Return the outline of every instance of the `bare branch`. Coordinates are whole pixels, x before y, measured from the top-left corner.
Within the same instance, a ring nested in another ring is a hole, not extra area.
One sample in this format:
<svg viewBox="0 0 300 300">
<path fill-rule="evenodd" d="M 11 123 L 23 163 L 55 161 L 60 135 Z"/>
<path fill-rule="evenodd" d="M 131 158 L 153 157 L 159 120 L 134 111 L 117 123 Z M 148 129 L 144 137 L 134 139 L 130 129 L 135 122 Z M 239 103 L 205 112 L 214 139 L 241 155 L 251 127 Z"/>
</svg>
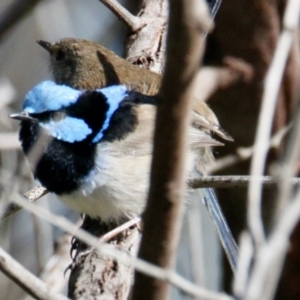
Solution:
<svg viewBox="0 0 300 300">
<path fill-rule="evenodd" d="M 29 200 L 29 202 L 34 202 L 42 197 L 48 193 L 47 189 L 43 187 L 39 186 L 38 186 L 25 193 L 23 196 Z M 9 203 L 5 209 L 3 214 L 0 218 L 0 220 L 2 220 L 7 217 L 23 208 L 19 206 L 18 205 L 13 203 Z"/>
<path fill-rule="evenodd" d="M 270 236 L 269 241 L 262 246 L 259 250 L 249 283 L 246 293 L 246 296 L 242 299 L 248 300 L 271 299 L 266 297 L 266 293 L 270 297 L 270 287 L 274 293 L 276 286 L 276 279 L 274 282 L 274 273 L 278 274 L 281 269 L 283 261 L 289 245 L 289 238 L 300 217 L 300 193 L 299 191 L 290 204 L 284 210 L 274 230 Z M 269 279 L 273 279 L 272 285 L 266 284 Z M 276 268 L 277 265 L 280 268 Z"/>
<path fill-rule="evenodd" d="M 240 253 L 238 266 L 235 278 L 234 279 L 233 290 L 234 288 L 235 295 L 241 298 L 244 294 L 248 283 L 248 278 L 250 273 L 250 269 L 254 252 L 253 244 L 251 238 L 251 237 L 248 231 L 246 231 L 241 234 L 240 241 L 239 245 L 240 245 Z"/>
<path fill-rule="evenodd" d="M 0 247 L 0 270 L 4 273 L 33 297 L 38 299 L 57 300 L 67 300 L 68 298 L 62 295 L 54 294 L 45 284 L 45 283 L 40 280 L 27 270 L 9 255 Z"/>
<path fill-rule="evenodd" d="M 274 219 L 274 223 L 276 224 L 278 218 L 281 214 L 282 211 L 290 201 L 293 188 L 289 180 L 292 176 L 297 176 L 299 172 L 299 161 L 300 145 L 298 136 L 300 128 L 300 111 L 298 106 L 291 132 L 284 154 L 282 157 L 281 162 L 274 170 L 274 176 L 277 178 L 279 191 L 277 195 L 276 208 Z"/>
<path fill-rule="evenodd" d="M 58 216 L 43 208 L 27 201 L 24 198 L 17 194 L 13 194 L 12 197 L 16 203 L 35 215 L 73 235 L 82 241 L 96 249 L 100 255 L 108 256 L 117 261 L 124 264 L 132 264 L 137 270 L 146 274 L 169 282 L 187 294 L 196 297 L 209 300 L 234 300 L 233 298 L 223 293 L 213 292 L 200 287 L 183 278 L 183 277 L 172 271 L 166 270 L 149 263 L 140 259 L 129 256 L 128 253 L 120 252 L 115 247 L 106 244 L 102 242 L 89 233 L 79 228 L 64 217 Z"/>
<path fill-rule="evenodd" d="M 120 4 L 115 0 L 99 0 L 106 6 L 121 20 L 134 32 L 138 31 L 139 30 L 143 27 L 144 23 L 143 22 L 140 18 L 133 15 L 126 9 Z"/>
<path fill-rule="evenodd" d="M 261 107 L 255 141 L 254 155 L 252 160 L 250 174 L 252 176 L 259 176 L 263 175 L 265 165 L 265 161 L 268 150 L 268 143 L 271 133 L 272 122 L 281 81 L 286 64 L 291 48 L 293 40 L 295 36 L 294 34 L 297 29 L 298 25 L 300 10 L 300 1 L 288 1 L 283 22 L 283 30 L 280 35 L 272 62 L 267 74 L 264 87 L 263 99 Z M 255 181 L 251 181 L 248 194 L 249 200 L 249 206 L 247 218 L 248 224 L 257 245 L 261 244 L 265 240 L 261 216 L 261 194 L 262 186 L 261 182 Z"/>
<path fill-rule="evenodd" d="M 189 181 L 189 186 L 194 189 L 211 187 L 214 188 L 246 188 L 250 181 L 256 180 L 261 182 L 264 188 L 269 188 L 273 187 L 278 184 L 277 178 L 270 176 L 253 177 L 251 180 L 251 176 L 205 176 L 203 177 L 194 179 Z M 24 194 L 24 195 L 30 202 L 34 202 L 42 197 L 49 192 L 43 187 L 36 187 L 31 190 Z M 115 235 L 119 233 L 129 227 L 139 222 L 141 218 L 136 218 L 118 227 L 114 230 L 107 233 L 107 235 L 102 236 L 101 240 L 106 241 Z M 15 204 L 11 203 L 6 207 L 4 214 L 0 219 L 1 220 L 16 212 L 22 208 Z M 299 186 L 300 182 L 300 178 L 290 178 L 288 182 L 290 184 L 293 186 Z"/>
<path fill-rule="evenodd" d="M 140 217 L 137 217 L 123 224 L 122 225 L 115 228 L 109 232 L 108 232 L 102 236 L 100 238 L 101 241 L 106 242 L 120 233 L 125 230 L 131 227 L 132 226 L 140 223 L 141 219 Z"/>
<path fill-rule="evenodd" d="M 198 188 L 206 188 L 210 187 L 215 188 L 247 188 L 250 182 L 254 181 L 258 181 L 262 184 L 264 188 L 272 188 L 278 184 L 278 179 L 271 176 L 262 176 L 258 177 L 244 176 L 205 176 L 201 178 L 197 178 L 193 180 L 189 181 L 189 185 L 193 188 L 197 189 Z M 300 178 L 289 178 L 288 183 L 295 187 L 300 187 Z"/>
<path fill-rule="evenodd" d="M 51 142 L 53 138 L 54 137 L 46 135 L 42 135 L 38 137 L 38 142 L 32 147 L 27 155 L 27 159 L 30 165 L 31 169 L 31 170 L 35 170 L 36 167 L 42 155 L 44 150 L 43 145 Z M 27 198 L 31 201 L 35 201 L 42 197 L 44 195 L 48 193 L 48 192 L 45 188 L 41 187 L 38 187 L 31 190 L 24 195 Z M 0 220 L 15 212 L 21 209 L 13 204 L 9 204 L 5 209 L 4 215 L 0 218 Z"/>
<path fill-rule="evenodd" d="M 207 173 L 211 174 L 232 166 L 241 162 L 247 160 L 251 158 L 253 154 L 253 146 L 247 148 L 243 147 L 237 148 L 236 153 L 236 154 L 226 156 L 215 161 L 215 163 L 207 168 Z M 290 130 L 291 124 L 288 125 L 281 129 L 273 135 L 269 144 L 269 150 L 272 149 L 278 149 L 280 146 L 284 137 L 285 137 L 288 131 Z"/>
<path fill-rule="evenodd" d="M 143 21 L 144 25 L 140 30 L 128 36 L 125 43 L 125 48 L 124 55 L 129 62 L 161 74 L 164 68 L 165 56 L 166 29 L 168 14 L 168 0 L 158 0 L 154 1 L 150 0 L 143 0 L 140 5 L 141 8 L 137 16 Z"/>
<path fill-rule="evenodd" d="M 251 66 L 245 62 L 234 58 L 227 57 L 224 61 L 225 67 L 205 67 L 200 70 L 196 78 L 195 89 L 194 93 L 197 99 L 204 101 L 208 101 L 212 94 L 218 90 L 227 88 L 232 85 L 240 81 L 249 82 L 253 77 L 253 70 Z"/>
<path fill-rule="evenodd" d="M 144 227 L 139 256 L 149 262 L 169 270 L 173 267 L 178 239 L 180 233 L 185 182 L 185 171 L 186 143 L 191 103 L 195 79 L 204 49 L 203 36 L 210 27 L 211 21 L 209 12 L 205 1 L 195 1 L 173 0 L 170 4 L 169 29 L 168 30 L 166 67 L 159 96 L 162 100 L 157 110 L 156 123 L 154 137 L 154 145 L 149 196 L 143 219 Z M 169 291 L 169 285 L 165 282 L 137 273 L 133 293 L 133 299 L 166 299 Z M 155 222 L 152 221 L 155 215 Z"/>
<path fill-rule="evenodd" d="M 224 158 L 217 160 L 215 164 L 207 168 L 208 173 L 214 173 L 231 166 L 240 162 L 251 158 L 253 154 L 253 147 L 247 148 L 237 148 L 237 154 L 228 156 Z M 240 181 L 235 183 L 231 182 L 227 183 L 225 181 L 231 177 L 224 177 L 224 181 L 216 176 L 212 177 L 208 177 L 196 179 L 189 184 L 194 188 L 207 187 L 221 187 L 225 188 L 236 187 L 243 187 L 248 184 L 247 177 L 239 176 Z M 270 149 L 273 148 L 277 149 L 281 145 L 282 140 L 290 129 L 291 125 L 288 125 L 277 132 L 273 136 L 270 142 L 269 147 Z M 34 188 L 23 195 L 31 201 L 32 203 L 48 193 L 48 191 L 43 187 L 39 186 Z M 15 204 L 11 203 L 5 209 L 5 211 L 0 219 L 1 220 L 16 212 L 21 209 L 20 207 Z M 271 178 L 262 183 L 264 187 L 273 186 L 274 184 Z M 210 72 L 210 68 L 203 68 L 204 72 Z M 297 179 L 294 179 L 293 185 L 297 185 Z M 205 82 L 205 80 L 201 84 L 202 87 Z M 231 176 L 236 180 L 237 181 L 235 176 Z"/>
</svg>

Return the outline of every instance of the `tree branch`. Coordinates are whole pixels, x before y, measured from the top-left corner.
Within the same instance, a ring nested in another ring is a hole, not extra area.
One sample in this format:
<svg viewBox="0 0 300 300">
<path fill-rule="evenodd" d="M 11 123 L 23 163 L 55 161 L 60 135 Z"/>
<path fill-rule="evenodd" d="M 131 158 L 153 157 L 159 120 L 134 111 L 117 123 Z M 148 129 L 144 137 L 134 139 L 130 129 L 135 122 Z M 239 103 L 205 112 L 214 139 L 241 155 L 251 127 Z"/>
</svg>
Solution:
<svg viewBox="0 0 300 300">
<path fill-rule="evenodd" d="M 37 299 L 52 300 L 67 300 L 68 298 L 62 295 L 55 294 L 39 279 L 21 265 L 9 255 L 0 247 L 0 270 L 4 273 L 33 297 Z"/>
<path fill-rule="evenodd" d="M 215 163 L 207 168 L 207 173 L 211 174 L 225 169 L 241 162 L 249 159 L 252 157 L 253 153 L 254 146 L 250 146 L 252 147 L 243 147 L 237 148 L 236 153 L 219 159 L 215 161 Z M 291 127 L 291 124 L 290 124 L 279 130 L 273 135 L 268 146 L 269 150 L 274 149 L 278 150 L 282 144 L 282 141 L 289 131 Z"/>
<path fill-rule="evenodd" d="M 12 197 L 17 204 L 37 216 L 73 235 L 82 241 L 96 249 L 101 256 L 105 256 L 127 265 L 131 264 L 139 271 L 154 277 L 171 283 L 185 293 L 192 296 L 210 300 L 233 300 L 233 298 L 223 293 L 214 292 L 207 290 L 192 283 L 176 273 L 172 271 L 162 269 L 154 265 L 140 259 L 130 256 L 128 252 L 120 251 L 115 247 L 102 242 L 89 233 L 79 228 L 64 217 L 55 215 L 48 210 L 27 201 L 24 198 L 17 194 L 13 194 Z"/>
<path fill-rule="evenodd" d="M 29 202 L 34 202 L 42 197 L 48 193 L 48 190 L 45 188 L 41 186 L 38 186 L 25 193 L 23 196 L 29 200 Z M 9 203 L 5 209 L 4 212 L 0 218 L 0 221 L 23 208 L 14 203 Z"/>
<path fill-rule="evenodd" d="M 250 176 L 259 176 L 263 175 L 268 147 L 268 142 L 270 138 L 274 112 L 286 63 L 288 59 L 294 37 L 294 34 L 298 27 L 300 7 L 300 1 L 289 1 L 288 0 L 283 22 L 283 30 L 279 37 L 274 56 L 265 80 L 264 90 L 255 141 L 254 155 L 251 163 Z M 249 206 L 247 218 L 248 225 L 257 245 L 261 244 L 265 238 L 261 215 L 261 192 L 262 186 L 260 182 L 251 181 L 248 194 L 249 202 Z"/>
<path fill-rule="evenodd" d="M 134 225 L 136 225 L 140 224 L 141 220 L 140 216 L 135 218 L 130 220 L 121 225 L 106 233 L 102 236 L 100 238 L 101 241 L 106 242 L 120 233 L 125 230 L 128 229 Z"/>
<path fill-rule="evenodd" d="M 140 30 L 128 36 L 125 43 L 124 57 L 129 61 L 134 64 L 161 74 L 164 68 L 165 57 L 166 27 L 168 15 L 168 0 L 158 0 L 154 1 L 150 0 L 143 0 L 141 3 L 141 8 L 137 16 L 143 21 L 144 25 Z"/>
<path fill-rule="evenodd" d="M 154 138 L 153 160 L 151 170 L 151 179 L 149 195 L 146 209 L 143 217 L 144 227 L 142 240 L 139 255 L 143 259 L 168 270 L 173 269 L 178 240 L 180 233 L 185 182 L 185 159 L 187 151 L 186 144 L 189 121 L 189 116 L 195 80 L 204 50 L 204 42 L 203 37 L 210 27 L 211 21 L 209 12 L 205 1 L 171 0 L 170 5 L 169 26 L 167 44 L 167 56 L 166 67 L 159 96 L 161 100 L 157 110 L 156 123 Z M 133 292 L 133 299 L 166 299 L 169 291 L 169 285 L 165 282 L 136 273 L 136 279 Z M 152 221 L 155 215 L 155 222 Z"/>
<path fill-rule="evenodd" d="M 251 81 L 254 75 L 254 71 L 251 65 L 241 60 L 230 57 L 231 58 L 227 57 L 224 61 L 224 67 L 203 67 L 199 72 L 196 78 L 195 89 L 194 93 L 197 98 L 202 101 L 208 101 L 211 96 L 217 91 L 221 89 L 225 89 L 234 84 L 241 81 L 247 83 Z"/>
<path fill-rule="evenodd" d="M 285 208 L 277 222 L 277 223 L 267 242 L 259 250 L 256 257 L 255 263 L 253 267 L 245 295 L 243 299 L 247 300 L 272 299 L 276 289 L 276 284 L 279 278 L 281 268 L 284 261 L 285 255 L 288 249 L 290 235 L 298 222 L 300 217 L 300 193 L 299 190 L 294 198 Z"/>
<path fill-rule="evenodd" d="M 258 181 L 262 184 L 264 188 L 273 188 L 278 185 L 278 179 L 274 177 L 270 176 L 253 177 L 249 176 L 206 176 L 194 179 L 189 181 L 189 186 L 195 189 L 202 188 L 247 188 L 251 181 Z M 288 183 L 295 187 L 300 187 L 300 178 L 289 178 Z"/>
<path fill-rule="evenodd" d="M 140 18 L 133 15 L 126 9 L 120 4 L 115 0 L 99 0 L 106 6 L 121 20 L 134 32 L 135 32 L 141 29 L 144 25 L 144 23 Z"/>
</svg>

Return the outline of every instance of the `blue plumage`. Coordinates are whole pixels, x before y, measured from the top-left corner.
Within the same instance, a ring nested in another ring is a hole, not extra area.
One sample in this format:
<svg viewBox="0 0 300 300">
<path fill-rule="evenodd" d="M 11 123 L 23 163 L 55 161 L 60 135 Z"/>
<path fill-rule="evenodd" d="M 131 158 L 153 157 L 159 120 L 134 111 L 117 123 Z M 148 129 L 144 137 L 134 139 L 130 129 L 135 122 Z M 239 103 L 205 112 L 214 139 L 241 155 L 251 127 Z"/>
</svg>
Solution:
<svg viewBox="0 0 300 300">
<path fill-rule="evenodd" d="M 111 117 L 118 108 L 121 101 L 129 95 L 126 87 L 121 85 L 108 87 L 91 92 L 85 91 L 80 91 L 64 85 L 59 85 L 51 81 L 44 81 L 37 85 L 27 93 L 23 106 L 23 111 L 36 118 L 46 113 L 53 113 L 48 118 L 39 120 L 39 126 L 45 129 L 53 137 L 66 142 L 71 143 L 83 141 L 91 135 L 93 135 L 92 142 L 97 143 L 103 138 L 104 132 L 109 126 Z M 80 113 L 76 107 L 83 106 L 85 102 L 93 102 L 89 107 L 92 111 L 85 111 L 85 106 Z M 55 115 L 59 111 L 64 113 L 64 119 L 56 120 Z M 92 92 L 93 96 L 86 96 L 86 94 L 90 95 Z M 95 99 L 95 103 L 90 99 Z"/>
<path fill-rule="evenodd" d="M 42 146 L 43 152 L 37 164 L 33 169 L 35 177 L 50 191 L 60 195 L 67 195 L 80 190 L 85 196 L 98 185 L 106 183 L 108 175 L 98 174 L 100 172 L 107 172 L 111 168 L 107 165 L 109 161 L 112 168 L 109 152 L 102 151 L 111 145 L 113 141 L 125 141 L 128 135 L 133 134 L 139 122 L 136 109 L 142 104 L 155 105 L 155 97 L 147 96 L 134 91 L 128 91 L 125 86 L 118 85 L 90 91 L 80 91 L 64 85 L 59 85 L 50 81 L 45 81 L 34 87 L 26 96 L 22 112 L 10 116 L 21 121 L 20 131 L 19 135 L 23 150 L 27 156 L 36 145 Z M 52 140 L 40 138 L 45 135 L 53 136 Z M 117 156 L 113 166 L 119 166 Z M 136 164 L 133 160 L 133 167 L 129 167 L 129 173 Z"/>
<path fill-rule="evenodd" d="M 125 86 L 120 85 L 89 91 L 80 91 L 64 85 L 58 85 L 50 81 L 45 81 L 33 88 L 26 96 L 22 112 L 10 116 L 21 121 L 20 131 L 19 135 L 23 150 L 30 160 L 33 156 L 29 155 L 35 146 L 41 146 L 42 153 L 38 159 L 34 158 L 31 162 L 34 175 L 48 190 L 58 195 L 62 201 L 80 213 L 86 213 L 93 218 L 100 218 L 104 221 L 121 220 L 134 217 L 140 215 L 144 208 L 148 187 L 152 148 L 152 136 L 156 110 L 155 106 L 159 99 L 155 96 L 147 96 L 135 91 L 128 91 Z M 214 221 L 233 268 L 236 268 L 237 247 L 223 216 L 215 196 L 212 190 L 206 189 L 203 197 L 208 210 Z M 203 142 L 202 147 L 208 148 L 206 130 L 198 132 L 199 143 Z M 194 159 L 194 165 L 199 165 L 199 161 L 191 150 L 189 154 L 189 162 Z M 193 128 L 192 135 L 191 145 L 195 143 L 195 128 Z M 189 170 L 189 176 L 195 173 L 195 166 Z M 51 135 L 52 139 L 42 139 L 46 135 Z M 201 155 L 206 151 L 195 148 Z M 200 116 L 194 120 L 199 120 Z"/>
<path fill-rule="evenodd" d="M 105 95 L 108 100 L 109 104 L 109 108 L 106 114 L 106 118 L 102 127 L 102 128 L 98 134 L 97 132 L 97 134 L 93 140 L 94 143 L 98 142 L 103 136 L 103 131 L 107 129 L 109 125 L 109 121 L 111 117 L 114 112 L 118 107 L 121 101 L 127 96 L 128 96 L 127 90 L 125 86 L 111 86 L 113 87 L 109 87 L 98 90 L 97 91 L 101 92 Z"/>
<path fill-rule="evenodd" d="M 45 128 L 53 137 L 63 141 L 71 143 L 75 142 L 79 142 L 85 139 L 88 135 L 92 133 L 92 131 L 86 123 L 81 119 L 70 117 L 65 117 L 65 118 L 57 122 L 56 122 L 52 120 L 49 122 L 44 123 L 42 122 L 40 123 L 41 127 Z"/>
<path fill-rule="evenodd" d="M 36 114 L 45 112 L 50 111 L 55 111 L 68 106 L 76 102 L 76 101 L 82 92 L 69 87 L 64 85 L 58 85 L 51 81 L 44 81 L 37 85 L 30 91 L 27 94 L 23 106 L 23 111 L 27 112 L 31 114 Z"/>
</svg>

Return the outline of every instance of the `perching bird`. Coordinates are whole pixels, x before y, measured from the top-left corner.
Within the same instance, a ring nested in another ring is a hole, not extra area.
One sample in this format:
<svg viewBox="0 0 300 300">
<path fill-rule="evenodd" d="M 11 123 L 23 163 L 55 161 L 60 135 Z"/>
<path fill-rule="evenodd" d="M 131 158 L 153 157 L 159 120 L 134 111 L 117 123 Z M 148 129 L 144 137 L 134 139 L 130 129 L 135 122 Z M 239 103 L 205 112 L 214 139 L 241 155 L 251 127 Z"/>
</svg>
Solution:
<svg viewBox="0 0 300 300">
<path fill-rule="evenodd" d="M 145 94 L 152 95 L 157 93 L 161 82 L 161 75 L 139 67 L 134 65 L 117 55 L 113 52 L 101 45 L 87 40 L 70 38 L 65 38 L 53 44 L 41 40 L 36 42 L 49 52 L 50 56 L 50 66 L 52 70 L 54 81 L 59 84 L 64 84 L 79 89 L 87 89 L 91 90 L 117 84 L 123 84 L 130 88 Z"/>
<path fill-rule="evenodd" d="M 53 44 L 45 41 L 38 41 L 38 43 L 50 53 L 50 65 L 52 69 L 54 80 L 57 84 L 63 84 L 78 89 L 93 90 L 113 85 L 120 84 L 125 85 L 129 88 L 146 95 L 154 95 L 158 92 L 161 81 L 161 75 L 133 65 L 132 64 L 101 45 L 87 40 L 70 38 L 65 38 Z M 198 125 L 211 131 L 227 140 L 232 140 L 230 136 L 221 128 L 215 115 L 204 101 L 198 101 L 195 95 L 194 103 L 195 121 Z"/>
<path fill-rule="evenodd" d="M 144 209 L 149 183 L 153 131 L 157 97 L 144 95 L 138 92 L 128 90 L 124 85 L 119 85 L 91 91 L 77 90 L 64 85 L 58 85 L 51 81 L 46 81 L 37 85 L 26 95 L 22 112 L 10 116 L 21 121 L 20 138 L 24 152 L 27 156 L 34 147 L 41 147 L 41 157 L 33 168 L 34 176 L 51 192 L 57 194 L 60 200 L 78 212 L 87 214 L 93 218 L 100 218 L 104 221 L 113 220 L 117 222 L 140 215 Z M 188 137 L 189 153 L 187 158 L 188 164 L 188 178 L 199 176 L 205 171 L 205 167 L 213 158 L 209 147 L 221 145 L 221 143 L 213 139 L 209 128 L 201 126 L 202 118 L 194 110 Z M 221 212 L 213 190 L 204 188 L 204 200 L 219 232 L 223 245 L 236 265 L 237 248 L 227 224 Z"/>
<path fill-rule="evenodd" d="M 64 84 L 79 89 L 89 89 L 91 90 L 117 84 L 123 84 L 132 89 L 148 95 L 153 95 L 157 93 L 161 82 L 161 75 L 139 67 L 134 65 L 117 55 L 113 52 L 101 45 L 87 40 L 70 38 L 65 38 L 53 44 L 42 40 L 36 42 L 49 52 L 51 58 L 50 63 L 53 75 L 54 81 L 59 84 Z M 212 18 L 214 18 L 221 4 L 221 0 L 207 0 L 211 12 Z"/>
</svg>

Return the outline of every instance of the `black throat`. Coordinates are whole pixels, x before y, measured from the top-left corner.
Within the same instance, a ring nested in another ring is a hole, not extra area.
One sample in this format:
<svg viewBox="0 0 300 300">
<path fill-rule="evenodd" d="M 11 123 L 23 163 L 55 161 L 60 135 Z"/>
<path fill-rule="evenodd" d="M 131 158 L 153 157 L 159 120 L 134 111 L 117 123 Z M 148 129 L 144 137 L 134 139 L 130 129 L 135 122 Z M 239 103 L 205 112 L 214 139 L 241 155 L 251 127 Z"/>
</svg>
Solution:
<svg viewBox="0 0 300 300">
<path fill-rule="evenodd" d="M 34 177 L 40 181 L 42 185 L 50 191 L 60 195 L 70 193 L 78 189 L 82 181 L 89 173 L 93 169 L 96 155 L 96 145 L 88 142 L 83 142 L 69 143 L 59 140 L 53 138 L 47 143 L 43 145 L 39 145 L 38 141 L 42 134 L 42 130 L 37 123 L 23 121 L 21 123 L 20 138 L 25 155 L 28 155 L 33 146 L 39 147 L 43 147 L 41 158 L 37 162 L 35 169 L 33 171 Z"/>
<path fill-rule="evenodd" d="M 94 168 L 95 164 L 97 145 L 106 142 L 110 143 L 116 140 L 120 140 L 125 139 L 127 135 L 133 133 L 138 123 L 138 117 L 136 114 L 135 106 L 145 104 L 156 105 L 156 97 L 148 96 L 132 91 L 120 103 L 118 109 L 114 112 L 109 121 L 109 125 L 107 129 L 103 131 L 103 136 L 97 143 L 93 143 L 93 139 L 101 129 L 105 121 L 108 108 L 108 102 L 102 94 L 96 91 L 87 91 L 81 95 L 79 99 L 75 103 L 64 109 L 65 113 L 70 116 L 84 120 L 92 131 L 85 139 L 79 142 L 68 143 L 55 138 L 51 138 L 47 142 L 43 141 L 43 135 L 48 136 L 46 131 L 36 122 L 26 121 L 22 121 L 19 138 L 22 143 L 24 153 L 28 156 L 31 149 L 36 146 L 41 148 L 41 158 L 37 162 L 33 171 L 35 178 L 39 180 L 43 186 L 50 191 L 59 195 L 71 193 L 79 188 L 83 180 Z M 34 116 L 40 120 L 49 119 L 50 115 L 56 112 L 47 112 Z"/>
</svg>

